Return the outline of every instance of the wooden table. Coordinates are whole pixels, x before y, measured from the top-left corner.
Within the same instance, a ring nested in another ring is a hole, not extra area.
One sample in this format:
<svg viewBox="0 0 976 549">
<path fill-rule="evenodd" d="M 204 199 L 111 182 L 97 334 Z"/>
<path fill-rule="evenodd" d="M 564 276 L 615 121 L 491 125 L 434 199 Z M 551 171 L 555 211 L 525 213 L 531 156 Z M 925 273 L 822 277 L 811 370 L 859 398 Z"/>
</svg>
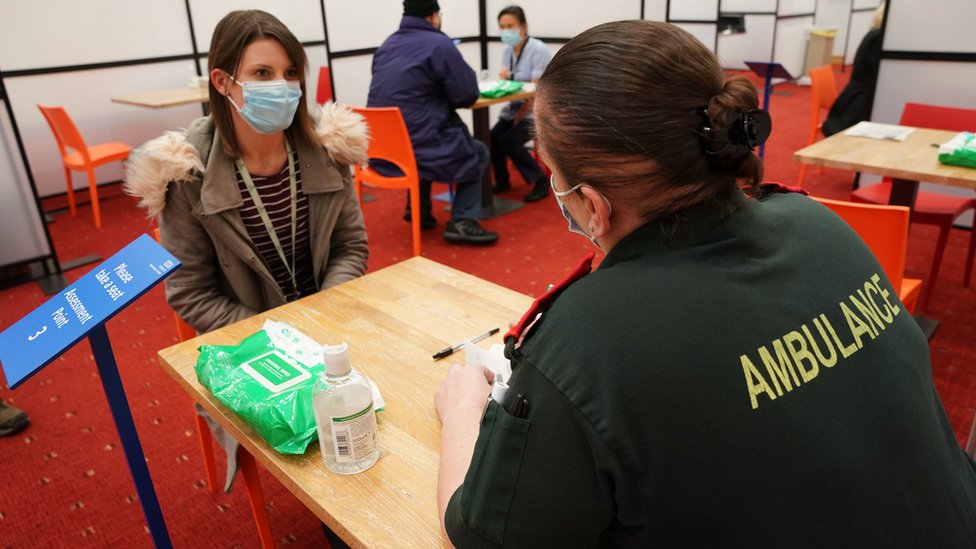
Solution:
<svg viewBox="0 0 976 549">
<path fill-rule="evenodd" d="M 436 491 L 440 427 L 432 397 L 452 360 L 463 363 L 463 353 L 435 363 L 432 353 L 498 326 L 504 331 L 508 322 L 518 319 L 530 305 L 531 298 L 418 256 L 358 279 L 160 351 L 159 356 L 163 368 L 252 454 L 254 458 L 314 513 L 352 547 L 441 547 Z M 318 444 L 314 442 L 303 456 L 281 456 L 197 382 L 194 367 L 200 344 L 235 344 L 260 329 L 265 318 L 286 322 L 323 344 L 348 343 L 353 366 L 378 383 L 386 402 L 386 409 L 377 415 L 382 456 L 371 469 L 358 475 L 342 476 L 328 472 L 322 461 Z M 479 345 L 485 348 L 502 340 L 500 333 Z"/>
<path fill-rule="evenodd" d="M 535 94 L 534 85 L 527 91 L 523 91 L 498 98 L 490 98 L 480 97 L 471 107 L 473 115 L 474 137 L 482 142 L 488 147 L 490 152 L 491 146 L 489 106 L 496 104 L 533 98 Z M 509 212 L 524 206 L 523 202 L 493 196 L 490 165 L 483 174 L 482 187 L 482 206 L 481 219 L 489 219 Z"/>
<path fill-rule="evenodd" d="M 976 169 L 940 164 L 937 159 L 939 153 L 936 145 L 946 142 L 959 132 L 918 128 L 902 142 L 848 136 L 841 132 L 794 152 L 794 159 L 798 162 L 892 177 L 893 183 L 889 204 L 913 206 L 919 181 L 976 189 Z"/>
<path fill-rule="evenodd" d="M 207 103 L 209 99 L 209 87 L 184 87 L 173 89 L 156 91 L 126 96 L 110 98 L 112 102 L 156 109 L 166 108 L 175 106 L 198 103 Z"/>
</svg>

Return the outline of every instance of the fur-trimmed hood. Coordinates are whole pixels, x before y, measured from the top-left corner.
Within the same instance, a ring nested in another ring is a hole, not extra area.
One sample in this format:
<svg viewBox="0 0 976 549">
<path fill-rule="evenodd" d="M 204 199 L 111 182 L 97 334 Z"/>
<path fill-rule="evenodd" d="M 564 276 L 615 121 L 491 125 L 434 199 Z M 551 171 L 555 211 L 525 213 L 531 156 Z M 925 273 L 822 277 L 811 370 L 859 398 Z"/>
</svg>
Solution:
<svg viewBox="0 0 976 549">
<path fill-rule="evenodd" d="M 127 194 L 141 198 L 139 205 L 146 208 L 149 218 L 156 218 L 165 207 L 167 189 L 170 182 L 187 182 L 198 178 L 206 170 L 198 149 L 187 140 L 187 131 L 169 131 L 160 137 L 147 142 L 131 153 L 127 164 L 124 190 Z M 339 165 L 362 164 L 366 162 L 369 139 L 368 130 L 363 117 L 346 106 L 330 102 L 314 110 L 313 116 L 316 134 L 331 159 Z"/>
</svg>

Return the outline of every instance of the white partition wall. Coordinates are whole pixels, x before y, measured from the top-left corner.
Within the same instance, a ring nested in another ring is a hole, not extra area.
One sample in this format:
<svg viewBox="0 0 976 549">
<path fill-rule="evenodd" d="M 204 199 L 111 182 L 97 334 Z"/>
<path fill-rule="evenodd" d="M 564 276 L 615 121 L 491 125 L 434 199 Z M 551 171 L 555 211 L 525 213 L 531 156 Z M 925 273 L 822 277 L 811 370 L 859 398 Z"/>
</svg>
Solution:
<svg viewBox="0 0 976 549">
<path fill-rule="evenodd" d="M 815 26 L 819 28 L 837 27 L 839 36 L 834 42 L 833 53 L 839 56 L 845 52 L 847 31 L 853 7 L 853 0 L 721 0 L 719 4 L 719 18 L 742 18 L 744 31 L 722 33 L 724 29 L 718 28 L 716 51 L 725 68 L 746 70 L 745 61 L 773 61 L 781 63 L 796 77 L 800 77 L 803 73 L 810 30 Z"/>
<path fill-rule="evenodd" d="M 837 32 L 833 43 L 832 56 L 844 56 L 847 44 L 847 36 L 852 5 L 852 0 L 817 0 L 814 24 L 820 28 L 835 28 Z"/>
<path fill-rule="evenodd" d="M 844 63 L 848 65 L 852 64 L 858 47 L 866 34 L 871 28 L 874 17 L 874 9 L 860 10 L 852 12 L 849 20 L 848 31 L 846 40 L 847 44 L 847 48 L 844 55 Z"/>
<path fill-rule="evenodd" d="M 41 214 L 38 210 L 16 142 L 16 138 L 3 96 L 0 93 L 0 197 L 0 233 L 6 236 L 0 240 L 0 267 L 37 260 L 53 255 L 41 218 Z"/>
<path fill-rule="evenodd" d="M 37 0 L 26 2 L 0 2 L 0 19 L 3 23 L 0 35 L 0 67 L 5 71 L 77 65 L 115 61 L 121 59 L 140 59 L 184 54 L 191 51 L 191 41 L 184 2 L 180 0 L 159 0 L 152 2 L 134 2 L 127 0 L 101 0 L 89 2 L 75 2 L 59 0 Z"/>
<path fill-rule="evenodd" d="M 808 37 L 813 24 L 813 15 L 781 18 L 776 23 L 773 60 L 780 62 L 795 79 L 803 75 Z"/>
<path fill-rule="evenodd" d="M 111 103 L 112 97 L 185 86 L 188 73 L 197 74 L 195 58 L 205 55 L 215 24 L 232 9 L 261 8 L 279 17 L 305 45 L 310 64 L 309 93 L 313 100 L 319 66 L 328 64 L 321 0 L 293 0 L 288 2 L 224 0 L 158 0 L 150 3 L 119 0 L 99 0 L 95 2 L 72 2 L 65 0 L 45 0 L 33 2 L 0 2 L 0 68 L 40 196 L 47 196 L 66 192 L 61 164 L 54 138 L 35 104 L 64 106 L 88 144 L 120 140 L 136 146 L 166 130 L 184 127 L 203 112 L 200 104 L 156 110 Z M 122 175 L 119 163 L 98 168 L 96 175 L 100 182 L 119 181 Z M 74 174 L 75 188 L 88 186 L 83 174 Z M 206 58 L 201 59 L 202 70 L 206 71 Z"/>
<path fill-rule="evenodd" d="M 656 21 L 666 21 L 669 1 L 667 0 L 644 0 L 644 11 L 643 15 L 644 19 Z"/>
<path fill-rule="evenodd" d="M 887 8 L 881 63 L 871 119 L 880 122 L 897 123 L 905 102 L 916 102 L 971 109 L 976 109 L 976 41 L 972 40 L 971 26 L 976 17 L 976 2 L 960 2 L 952 0 L 931 0 L 922 4 L 904 1 L 890 1 Z M 927 191 L 974 196 L 973 190 L 952 188 L 942 185 L 922 185 Z M 970 214 L 963 219 L 966 224 L 973 222 Z"/>
<path fill-rule="evenodd" d="M 64 193 L 60 162 L 53 138 L 35 104 L 64 105 L 89 143 L 121 139 L 135 146 L 170 129 L 184 127 L 203 112 L 198 104 L 154 111 L 110 102 L 112 97 L 184 86 L 188 72 L 206 71 L 206 54 L 215 24 L 230 10 L 257 8 L 271 12 L 288 25 L 305 46 L 310 66 L 307 100 L 314 100 L 319 66 L 331 66 L 336 101 L 363 105 L 367 97 L 373 51 L 399 26 L 403 0 L 287 0 L 157 0 L 153 2 L 38 0 L 27 2 L 0 2 L 0 77 L 7 91 L 40 196 Z M 744 69 L 744 60 L 779 61 L 797 75 L 803 68 L 807 34 L 815 19 L 820 26 L 843 20 L 844 39 L 834 43 L 849 42 L 846 51 L 851 57 L 879 0 L 523 0 L 516 3 L 526 11 L 530 34 L 543 40 L 554 53 L 569 39 L 592 25 L 614 20 L 643 18 L 671 22 L 689 31 L 717 54 L 726 68 Z M 463 40 L 459 47 L 471 67 L 497 73 L 502 46 L 498 40 L 497 13 L 513 0 L 440 0 L 446 34 Z M 965 44 L 965 33 L 932 32 L 940 23 L 911 26 L 929 14 L 950 13 L 953 22 L 968 20 L 958 10 L 972 10 L 973 4 L 942 0 L 931 8 L 903 7 L 911 13 L 896 22 L 901 42 L 885 46 L 889 49 L 912 50 L 912 36 L 931 36 L 934 40 L 917 51 L 937 51 Z M 718 18 L 727 14 L 742 15 L 746 32 L 719 36 Z M 122 175 L 118 163 L 100 168 L 97 175 L 100 182 L 118 181 Z M 79 189 L 87 184 L 79 175 L 74 183 Z"/>
<path fill-rule="evenodd" d="M 732 69 L 748 70 L 745 61 L 768 61 L 771 57 L 776 28 L 776 14 L 744 14 L 746 32 L 725 35 L 719 34 L 717 38 L 716 52 L 723 66 Z"/>
<path fill-rule="evenodd" d="M 709 21 L 713 22 L 717 19 L 719 4 L 718 0 L 685 0 L 677 2 L 669 2 L 668 11 L 668 21 Z"/>
<path fill-rule="evenodd" d="M 498 37 L 497 15 L 502 8 L 516 3 L 525 11 L 530 33 L 538 37 L 568 39 L 586 29 L 604 22 L 628 19 L 637 19 L 641 17 L 642 2 L 638 0 L 567 1 L 563 0 L 486 0 L 486 14 L 488 37 Z"/>
</svg>

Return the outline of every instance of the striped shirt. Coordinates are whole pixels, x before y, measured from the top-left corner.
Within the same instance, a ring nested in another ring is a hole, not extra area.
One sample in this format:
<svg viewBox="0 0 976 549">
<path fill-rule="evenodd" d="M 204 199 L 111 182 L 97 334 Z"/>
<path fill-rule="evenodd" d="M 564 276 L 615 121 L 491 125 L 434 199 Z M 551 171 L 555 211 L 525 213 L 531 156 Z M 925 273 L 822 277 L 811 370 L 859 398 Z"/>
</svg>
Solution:
<svg viewBox="0 0 976 549">
<path fill-rule="evenodd" d="M 278 174 L 267 176 L 251 176 L 258 194 L 277 235 L 280 244 L 290 266 L 294 264 L 296 287 L 264 224 L 240 172 L 236 173 L 237 182 L 243 201 L 239 211 L 247 232 L 258 251 L 260 257 L 272 275 L 288 301 L 313 293 L 317 290 L 311 259 L 308 205 L 307 197 L 302 191 L 302 179 L 297 154 L 293 152 L 292 157 L 296 169 L 297 197 L 297 211 L 296 240 L 293 261 L 291 223 L 292 215 L 289 170 L 288 162 Z"/>
</svg>

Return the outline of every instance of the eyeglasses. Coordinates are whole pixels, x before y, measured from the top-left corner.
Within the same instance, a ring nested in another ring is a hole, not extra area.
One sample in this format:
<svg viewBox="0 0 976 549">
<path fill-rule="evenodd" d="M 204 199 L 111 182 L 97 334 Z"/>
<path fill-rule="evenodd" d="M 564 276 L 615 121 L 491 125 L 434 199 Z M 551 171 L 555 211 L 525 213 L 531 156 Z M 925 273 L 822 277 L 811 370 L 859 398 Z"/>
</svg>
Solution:
<svg viewBox="0 0 976 549">
<path fill-rule="evenodd" d="M 580 183 L 567 190 L 563 191 L 556 191 L 554 184 L 554 174 L 551 174 L 550 179 L 550 184 L 552 191 L 554 195 L 561 198 L 570 194 L 582 187 L 585 183 Z"/>
</svg>

